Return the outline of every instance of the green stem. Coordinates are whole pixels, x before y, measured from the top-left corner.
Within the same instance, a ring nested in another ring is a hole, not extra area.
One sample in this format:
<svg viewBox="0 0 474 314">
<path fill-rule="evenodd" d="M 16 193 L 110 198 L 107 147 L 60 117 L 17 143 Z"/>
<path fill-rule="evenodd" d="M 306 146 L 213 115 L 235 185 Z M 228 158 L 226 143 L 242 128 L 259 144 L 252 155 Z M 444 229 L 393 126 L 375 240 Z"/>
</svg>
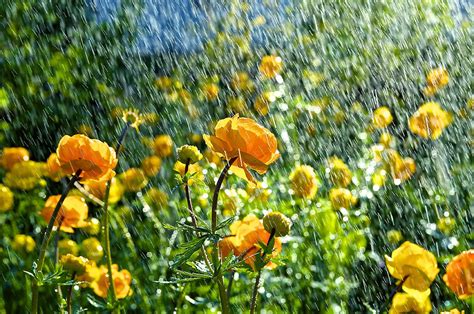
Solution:
<svg viewBox="0 0 474 314">
<path fill-rule="evenodd" d="M 251 300 L 250 314 L 254 314 L 255 312 L 257 300 L 258 290 L 260 283 L 262 269 L 259 269 L 258 274 L 256 278 L 254 287 Z M 276 230 L 273 228 L 270 234 L 270 236 L 267 242 L 267 246 L 268 246 L 270 242 L 271 242 L 275 235 Z M 263 261 L 266 255 L 266 252 L 263 252 L 262 257 Z"/>
<path fill-rule="evenodd" d="M 217 267 L 219 259 L 219 252 L 216 244 L 216 246 L 213 251 L 214 268 L 215 276 L 217 279 L 221 303 L 222 311 L 223 314 L 227 314 L 230 313 L 230 306 L 224 282 L 222 271 L 220 267 L 221 266 Z M 228 171 L 233 163 L 238 157 L 233 157 L 235 158 L 230 159 L 222 171 L 219 177 L 215 187 L 213 196 L 211 214 L 211 232 L 214 234 L 217 228 L 217 206 L 219 193 L 223 182 L 226 176 Z"/>
<path fill-rule="evenodd" d="M 399 283 L 391 292 L 388 298 L 385 303 L 384 303 L 380 309 L 380 313 L 382 313 L 388 306 L 394 295 L 401 290 L 404 283 L 408 278 L 409 277 L 408 275 L 404 277 Z"/>
<path fill-rule="evenodd" d="M 67 312 L 68 314 L 72 314 L 72 297 L 73 285 L 70 285 L 68 289 L 67 300 Z M 72 275 L 71 281 L 72 280 L 74 280 L 75 276 L 75 271 Z"/>
<path fill-rule="evenodd" d="M 60 209 L 71 188 L 73 187 L 75 182 L 79 179 L 80 174 L 83 172 L 80 168 L 73 176 L 64 190 L 53 212 L 46 230 L 43 236 L 38 261 L 37 259 L 36 270 L 37 273 L 42 272 L 43 267 L 45 261 L 46 251 L 51 235 L 52 230 Z M 34 278 L 32 282 L 32 303 L 31 314 L 38 314 L 38 299 L 39 289 L 37 280 Z"/>
<path fill-rule="evenodd" d="M 116 296 L 114 283 L 112 271 L 112 261 L 111 252 L 110 237 L 109 218 L 109 214 L 108 207 L 111 184 L 111 180 L 109 180 L 106 185 L 106 189 L 105 193 L 103 211 L 104 211 L 103 226 L 105 235 L 104 236 L 106 255 L 106 259 L 108 275 L 110 289 L 108 289 L 108 293 L 112 299 L 114 305 L 117 301 Z M 116 153 L 116 157 L 118 158 L 119 152 L 126 135 L 130 126 L 130 123 L 127 123 L 123 128 L 115 149 Z"/>
<path fill-rule="evenodd" d="M 55 258 L 54 263 L 55 267 L 58 263 L 59 259 L 59 251 L 58 246 L 60 235 L 60 230 L 63 220 L 64 216 L 60 216 L 58 223 L 57 229 L 54 242 L 54 254 Z M 61 287 L 59 284 L 57 287 L 57 292 L 59 304 L 60 311 L 62 311 L 62 292 Z"/>
</svg>

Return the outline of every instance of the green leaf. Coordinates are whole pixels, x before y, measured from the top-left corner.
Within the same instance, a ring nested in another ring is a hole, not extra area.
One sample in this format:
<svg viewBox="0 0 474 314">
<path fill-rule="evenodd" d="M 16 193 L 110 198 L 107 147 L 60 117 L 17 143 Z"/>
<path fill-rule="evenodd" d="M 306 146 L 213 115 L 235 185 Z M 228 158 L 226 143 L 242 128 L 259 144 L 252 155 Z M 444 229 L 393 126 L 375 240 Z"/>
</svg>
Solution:
<svg viewBox="0 0 474 314">
<path fill-rule="evenodd" d="M 188 260 L 195 252 L 201 248 L 206 239 L 206 237 L 201 237 L 199 238 L 193 239 L 192 241 L 184 243 L 181 247 L 182 251 L 183 252 L 177 255 L 176 255 L 175 259 L 172 264 L 170 268 L 174 269 L 180 266 Z"/>
<path fill-rule="evenodd" d="M 219 230 L 224 228 L 228 226 L 234 221 L 234 217 L 231 217 L 221 222 L 216 226 L 216 230 Z"/>
</svg>

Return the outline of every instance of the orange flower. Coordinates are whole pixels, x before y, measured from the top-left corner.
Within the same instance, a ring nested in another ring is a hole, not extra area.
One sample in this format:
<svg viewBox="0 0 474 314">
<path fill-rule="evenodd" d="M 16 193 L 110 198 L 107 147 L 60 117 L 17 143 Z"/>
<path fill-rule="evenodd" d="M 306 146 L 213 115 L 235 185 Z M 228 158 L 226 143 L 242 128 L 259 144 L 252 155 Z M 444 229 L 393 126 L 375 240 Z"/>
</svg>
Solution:
<svg viewBox="0 0 474 314">
<path fill-rule="evenodd" d="M 79 228 L 87 226 L 88 207 L 84 199 L 78 196 L 68 196 L 62 205 L 54 225 L 58 227 L 58 223 L 61 216 L 63 219 L 61 226 L 61 230 L 68 233 L 72 233 L 74 232 L 73 228 Z M 49 197 L 46 202 L 45 205 L 40 214 L 46 221 L 50 220 L 55 207 L 62 195 L 55 195 Z"/>
<path fill-rule="evenodd" d="M 436 102 L 429 102 L 422 105 L 413 115 L 409 120 L 409 128 L 411 132 L 420 136 L 423 138 L 428 139 L 434 140 L 438 138 L 442 133 L 445 128 L 452 122 L 452 117 L 449 112 L 443 110 L 441 106 Z"/>
<path fill-rule="evenodd" d="M 465 251 L 453 258 L 446 268 L 446 274 L 442 277 L 447 286 L 461 299 L 466 299 L 473 295 L 474 295 L 474 249 L 469 249 L 471 250 Z"/>
<path fill-rule="evenodd" d="M 215 127 L 215 136 L 203 135 L 204 139 L 208 147 L 227 160 L 237 158 L 231 170 L 237 175 L 250 181 L 255 183 L 255 180 L 247 168 L 248 167 L 255 170 L 261 174 L 265 173 L 269 165 L 274 162 L 280 157 L 277 147 L 277 141 L 274 135 L 267 129 L 256 123 L 253 119 L 241 118 L 237 115 L 233 117 L 220 120 Z"/>
<path fill-rule="evenodd" d="M 265 230 L 262 222 L 255 215 L 248 215 L 243 220 L 234 222 L 230 227 L 230 230 L 233 236 L 227 237 L 220 241 L 218 245 L 219 247 L 221 258 L 226 258 L 232 251 L 235 256 L 240 256 L 250 267 L 254 268 L 255 256 L 260 249 L 258 242 L 267 243 L 271 234 Z M 281 242 L 279 238 L 275 238 L 274 250 L 271 257 L 276 257 L 281 251 Z M 272 269 L 276 267 L 275 263 L 270 262 L 265 266 Z"/>
<path fill-rule="evenodd" d="M 16 163 L 23 161 L 28 161 L 30 156 L 29 152 L 26 148 L 20 147 L 5 147 L 2 152 L 0 160 L 0 165 L 7 170 L 11 170 Z"/>
<path fill-rule="evenodd" d="M 130 272 L 125 269 L 119 271 L 117 263 L 112 266 L 112 275 L 117 299 L 122 299 L 128 296 L 132 295 L 133 292 L 130 285 L 131 285 L 132 278 Z M 108 271 L 106 266 L 101 266 L 99 270 L 100 270 L 100 274 L 96 281 L 92 282 L 91 287 L 94 291 L 95 294 L 103 298 L 107 297 L 109 285 Z"/>
<path fill-rule="evenodd" d="M 116 173 L 112 170 L 116 167 L 117 161 L 115 150 L 110 147 L 105 143 L 95 139 L 91 139 L 84 135 L 80 134 L 77 134 L 73 136 L 64 136 L 60 141 L 57 150 L 57 154 L 61 168 L 66 174 L 73 174 L 80 169 L 82 170 L 81 179 L 110 180 Z"/>
<path fill-rule="evenodd" d="M 259 66 L 259 71 L 267 78 L 272 78 L 276 76 L 281 70 L 283 65 L 282 60 L 279 56 L 268 55 L 263 57 Z"/>
<path fill-rule="evenodd" d="M 107 181 L 97 180 L 86 180 L 84 183 L 84 188 L 90 193 L 101 200 L 104 200 L 105 196 Z M 121 182 L 117 178 L 113 177 L 110 183 L 111 185 L 109 194 L 109 198 L 108 200 L 110 204 L 114 204 L 118 202 L 122 197 L 125 191 L 125 189 Z"/>
<path fill-rule="evenodd" d="M 64 174 L 62 170 L 56 153 L 53 153 L 48 157 L 47 162 L 47 169 L 48 177 L 57 182 L 58 181 L 64 176 Z"/>
</svg>

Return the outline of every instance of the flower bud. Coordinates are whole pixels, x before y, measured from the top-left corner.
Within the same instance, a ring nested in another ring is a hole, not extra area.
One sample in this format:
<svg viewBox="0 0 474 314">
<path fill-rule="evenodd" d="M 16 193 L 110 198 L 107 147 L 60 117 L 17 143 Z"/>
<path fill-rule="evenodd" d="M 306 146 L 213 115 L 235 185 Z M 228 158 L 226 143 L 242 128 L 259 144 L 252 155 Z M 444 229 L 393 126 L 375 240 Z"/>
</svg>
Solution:
<svg viewBox="0 0 474 314">
<path fill-rule="evenodd" d="M 89 261 L 88 259 L 81 256 L 77 257 L 71 254 L 66 254 L 68 255 L 63 255 L 60 260 L 61 265 L 62 264 L 64 269 L 72 273 L 78 274 L 79 275 L 85 272 L 87 264 Z"/>
<path fill-rule="evenodd" d="M 178 159 L 181 163 L 185 164 L 189 161 L 190 164 L 193 164 L 197 162 L 202 159 L 202 155 L 196 146 L 190 145 L 184 145 L 179 148 L 178 149 Z"/>
<path fill-rule="evenodd" d="M 291 227 L 291 220 L 280 212 L 269 212 L 263 219 L 263 223 L 264 227 L 267 232 L 271 233 L 274 228 L 275 230 L 275 236 L 279 237 L 287 235 L 290 231 Z"/>
</svg>

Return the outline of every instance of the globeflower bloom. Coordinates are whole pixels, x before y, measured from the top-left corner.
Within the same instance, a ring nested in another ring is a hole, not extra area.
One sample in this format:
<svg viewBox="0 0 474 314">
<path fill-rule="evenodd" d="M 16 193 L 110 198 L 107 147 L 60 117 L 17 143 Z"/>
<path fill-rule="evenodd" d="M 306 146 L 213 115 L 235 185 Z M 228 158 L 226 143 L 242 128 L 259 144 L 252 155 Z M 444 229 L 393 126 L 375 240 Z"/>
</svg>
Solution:
<svg viewBox="0 0 474 314">
<path fill-rule="evenodd" d="M 337 157 L 332 157 L 329 161 L 329 179 L 334 185 L 346 188 L 351 182 L 352 178 L 352 173 L 348 166 L 344 162 L 344 161 Z"/>
<path fill-rule="evenodd" d="M 389 108 L 384 106 L 383 106 L 376 109 L 373 114 L 373 120 L 372 118 L 373 125 L 377 128 L 386 128 L 393 120 L 393 118 Z"/>
<path fill-rule="evenodd" d="M 234 222 L 230 227 L 230 231 L 233 236 L 227 237 L 220 241 L 218 245 L 222 259 L 226 257 L 233 252 L 234 255 L 243 259 L 251 268 L 255 269 L 255 256 L 260 249 L 259 242 L 266 244 L 270 237 L 270 232 L 266 231 L 262 222 L 254 215 L 248 215 L 243 220 Z M 275 238 L 274 250 L 270 257 L 276 257 L 281 251 L 281 242 L 279 238 Z M 270 262 L 265 266 L 272 269 L 276 267 L 275 263 Z"/>
<path fill-rule="evenodd" d="M 61 168 L 65 173 L 70 175 L 76 173 L 79 169 L 83 170 L 80 176 L 81 179 L 109 180 L 116 174 L 113 170 L 117 164 L 116 151 L 105 143 L 95 139 L 91 139 L 85 135 L 79 134 L 72 136 L 65 135 L 59 142 L 57 150 L 57 155 Z"/>
<path fill-rule="evenodd" d="M 15 235 L 11 245 L 13 249 L 14 250 L 19 253 L 30 253 L 35 249 L 36 245 L 36 244 L 34 240 L 31 236 L 23 234 L 18 234 L 16 235 Z"/>
<path fill-rule="evenodd" d="M 141 167 L 147 177 L 152 177 L 156 176 L 159 172 L 161 168 L 162 160 L 157 156 L 148 156 L 142 160 Z"/>
<path fill-rule="evenodd" d="M 180 147 L 179 147 L 177 151 L 178 153 L 178 159 L 180 163 L 186 164 L 188 161 L 191 165 L 197 162 L 202 159 L 202 155 L 197 147 L 192 145 L 184 145 Z"/>
<path fill-rule="evenodd" d="M 124 187 L 128 191 L 137 192 L 144 188 L 148 183 L 148 179 L 145 174 L 143 170 L 138 168 L 129 168 L 124 172 L 119 175 L 120 182 L 122 182 Z"/>
<path fill-rule="evenodd" d="M 267 78 L 273 78 L 277 75 L 278 75 L 281 70 L 283 66 L 282 60 L 279 56 L 268 55 L 263 57 L 259 66 L 259 70 L 261 74 Z"/>
<path fill-rule="evenodd" d="M 60 263 L 62 264 L 63 268 L 72 273 L 78 275 L 82 274 L 86 271 L 86 267 L 89 262 L 89 260 L 88 259 L 81 256 L 75 256 L 71 254 L 65 254 L 67 255 L 62 255 L 60 259 Z"/>
<path fill-rule="evenodd" d="M 84 183 L 84 188 L 90 193 L 99 199 L 104 201 L 107 181 L 99 180 L 86 180 Z M 110 204 L 114 204 L 121 200 L 125 191 L 125 188 L 121 182 L 116 177 L 112 177 L 110 184 L 111 184 L 109 194 L 109 200 L 108 200 Z"/>
<path fill-rule="evenodd" d="M 409 128 L 411 132 L 422 137 L 422 138 L 434 140 L 438 138 L 442 133 L 445 128 L 452 122 L 452 118 L 450 114 L 442 109 L 440 105 L 436 102 L 429 102 L 422 105 L 409 120 Z"/>
<path fill-rule="evenodd" d="M 65 232 L 70 233 L 74 232 L 73 228 L 79 228 L 87 226 L 88 207 L 83 197 L 76 196 L 67 196 L 64 201 L 61 207 L 58 215 L 54 224 L 57 227 L 61 218 L 62 218 L 61 228 L 60 229 Z M 62 195 L 55 195 L 49 197 L 46 202 L 40 214 L 46 221 L 49 221 L 58 202 Z"/>
<path fill-rule="evenodd" d="M 154 138 L 154 139 L 151 145 L 155 153 L 158 157 L 163 158 L 168 156 L 172 154 L 173 148 L 173 142 L 170 136 L 168 135 L 159 135 Z"/>
<path fill-rule="evenodd" d="M 125 269 L 119 270 L 118 265 L 114 264 L 112 267 L 112 276 L 114 284 L 115 291 L 117 299 L 122 299 L 128 296 L 132 295 L 131 283 L 132 279 L 131 275 L 129 271 Z M 96 281 L 92 282 L 91 287 L 95 294 L 103 298 L 106 298 L 108 294 L 109 282 L 107 267 L 102 265 L 99 269 L 100 273 Z"/>
<path fill-rule="evenodd" d="M 7 187 L 1 184 L 0 185 L 0 212 L 6 212 L 12 209 L 14 202 L 14 195 L 12 191 Z"/>
<path fill-rule="evenodd" d="M 264 174 L 270 165 L 278 159 L 280 155 L 277 149 L 277 141 L 275 137 L 269 130 L 258 124 L 254 120 L 246 118 L 240 118 L 237 114 L 233 117 L 220 120 L 215 127 L 215 135 L 203 135 L 204 139 L 208 147 L 221 156 L 228 160 L 236 158 L 231 170 L 237 175 L 250 181 L 256 182 L 248 168 L 255 170 L 260 174 Z"/>
<path fill-rule="evenodd" d="M 474 249 L 470 249 L 472 250 L 465 251 L 453 258 L 446 268 L 446 273 L 443 277 L 443 280 L 450 289 L 461 299 L 466 299 L 474 295 Z"/>
<path fill-rule="evenodd" d="M 289 177 L 291 184 L 291 186 L 294 191 L 296 196 L 309 199 L 313 199 L 317 192 L 318 188 L 318 181 L 317 176 L 314 170 L 311 166 L 305 165 L 300 165 L 295 168 L 292 172 Z"/>
<path fill-rule="evenodd" d="M 23 162 L 16 163 L 9 172 L 6 173 L 4 180 L 5 185 L 11 188 L 15 189 L 26 190 L 30 190 L 34 188 L 43 182 L 41 178 L 44 173 L 44 169 L 40 163 L 32 161 L 21 161 Z"/>
<path fill-rule="evenodd" d="M 5 147 L 2 151 L 0 158 L 0 166 L 7 170 L 11 170 L 15 164 L 24 161 L 28 161 L 30 156 L 30 155 L 29 151 L 25 148 L 21 147 Z"/>
<path fill-rule="evenodd" d="M 329 191 L 329 198 L 332 205 L 333 209 L 338 210 L 342 208 L 348 209 L 354 205 L 355 205 L 357 201 L 357 197 L 353 196 L 350 190 L 343 188 L 334 188 Z"/>
<path fill-rule="evenodd" d="M 432 253 L 419 246 L 408 241 L 405 241 L 400 247 L 393 251 L 391 257 L 385 256 L 386 263 L 388 270 L 393 277 L 400 280 L 404 279 L 403 288 L 406 292 L 410 292 L 414 290 L 421 291 L 428 290 L 431 284 L 436 277 L 439 271 L 436 258 Z"/>
<path fill-rule="evenodd" d="M 65 175 L 62 170 L 61 167 L 58 157 L 56 153 L 53 153 L 48 157 L 47 162 L 47 173 L 48 177 L 54 181 L 58 182 L 61 178 L 65 176 Z"/>
<path fill-rule="evenodd" d="M 435 68 L 430 71 L 427 75 L 426 80 L 428 87 L 433 87 L 431 88 L 439 89 L 445 87 L 449 82 L 449 75 L 447 70 L 443 68 Z"/>
<path fill-rule="evenodd" d="M 429 298 L 430 290 L 426 290 L 425 292 L 421 293 L 412 294 L 404 293 L 396 293 L 392 300 L 392 305 L 389 311 L 389 314 L 417 313 L 418 314 L 427 314 L 431 312 L 432 306 Z"/>
</svg>

